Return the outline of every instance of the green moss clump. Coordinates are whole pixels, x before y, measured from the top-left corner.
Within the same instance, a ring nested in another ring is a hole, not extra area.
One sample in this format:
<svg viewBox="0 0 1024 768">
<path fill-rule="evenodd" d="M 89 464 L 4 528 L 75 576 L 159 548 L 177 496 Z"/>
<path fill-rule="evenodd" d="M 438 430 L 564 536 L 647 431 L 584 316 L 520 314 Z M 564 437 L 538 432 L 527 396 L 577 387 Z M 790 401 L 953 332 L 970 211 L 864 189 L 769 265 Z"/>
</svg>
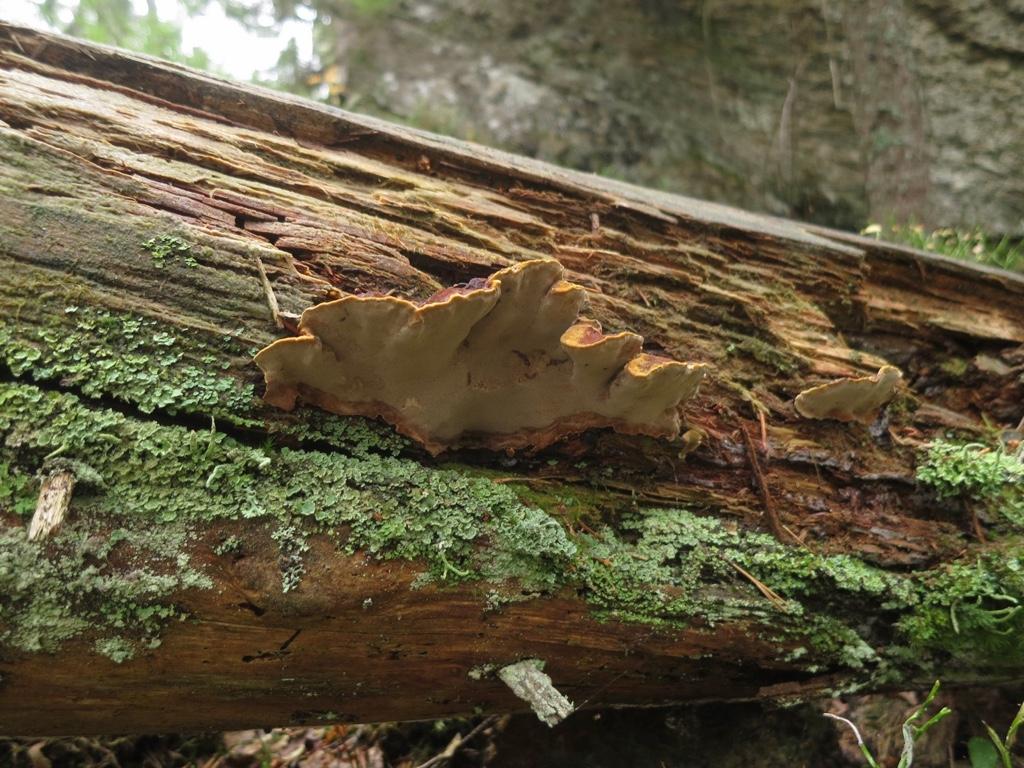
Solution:
<svg viewBox="0 0 1024 768">
<path fill-rule="evenodd" d="M 995 519 L 1001 519 L 1015 527 L 1024 527 L 1024 463 L 1019 456 L 1009 453 L 1001 446 L 994 449 L 979 443 L 956 443 L 937 439 L 928 448 L 926 459 L 918 466 L 916 476 L 918 481 L 934 490 L 939 499 L 959 498 L 974 504 Z"/>
<path fill-rule="evenodd" d="M 792 374 L 798 369 L 799 365 L 791 356 L 768 343 L 755 337 L 746 337 L 738 345 L 734 344 L 727 345 L 726 350 L 730 352 L 740 351 L 752 357 L 760 363 L 770 366 L 780 373 L 786 375 Z"/>
<path fill-rule="evenodd" d="M 981 499 L 997 495 L 1002 491 L 1004 484 L 1024 482 L 1024 462 L 1000 448 L 994 450 L 982 444 L 972 443 L 960 444 L 938 439 L 929 446 L 926 459 L 917 469 L 917 479 L 935 490 L 940 498 L 963 497 Z"/>
<path fill-rule="evenodd" d="M 142 248 L 150 253 L 156 266 L 163 267 L 170 263 L 181 263 L 184 267 L 194 268 L 198 266 L 198 262 L 195 257 L 192 246 L 180 237 L 173 235 L 163 234 L 150 238 L 142 243 Z"/>
<path fill-rule="evenodd" d="M 68 325 L 19 327 L 14 317 L 0 322 L 0 359 L 17 376 L 31 375 L 36 381 L 59 381 L 90 397 L 110 396 L 132 404 L 145 413 L 157 411 L 213 414 L 240 423 L 245 416 L 250 416 L 256 401 L 253 387 L 224 371 L 225 352 L 197 338 L 183 336 L 170 325 L 132 314 L 72 306 L 64 308 Z M 228 352 L 243 356 L 243 350 L 239 347 Z"/>
<path fill-rule="evenodd" d="M 0 462 L 0 507 L 9 509 L 19 516 L 28 516 L 34 512 L 38 493 L 38 484 L 33 476 L 27 474 L 8 462 Z"/>
<path fill-rule="evenodd" d="M 1024 586 L 1024 550 L 1019 547 L 997 547 L 979 554 L 973 563 L 956 563 L 921 578 L 918 593 L 921 599 L 913 612 L 901 620 L 898 627 L 914 650 L 969 663 L 974 667 L 983 666 L 1013 668 L 1024 664 Z"/>
</svg>

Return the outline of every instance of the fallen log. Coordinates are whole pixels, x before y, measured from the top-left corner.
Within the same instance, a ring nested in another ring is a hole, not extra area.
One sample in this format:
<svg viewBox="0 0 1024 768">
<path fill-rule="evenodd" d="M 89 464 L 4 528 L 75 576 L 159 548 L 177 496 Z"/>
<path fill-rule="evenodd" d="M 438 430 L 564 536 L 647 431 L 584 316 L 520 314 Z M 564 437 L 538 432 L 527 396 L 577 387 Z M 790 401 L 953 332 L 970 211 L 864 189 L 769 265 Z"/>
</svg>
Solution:
<svg viewBox="0 0 1024 768">
<path fill-rule="evenodd" d="M 1024 407 L 1024 278 L 894 246 L 575 173 L 63 37 L 0 24 L 0 732 L 44 735 L 234 728 L 302 723 L 414 719 L 523 709 L 502 671 L 527 661 L 551 680 L 550 707 L 749 700 L 944 682 L 996 684 L 1021 677 L 1024 580 L 1018 442 Z M 573 422 L 550 445 L 455 438 L 425 445 L 388 409 L 339 407 L 306 381 L 291 412 L 262 401 L 264 378 L 253 357 L 277 340 L 307 333 L 297 316 L 311 306 L 353 295 L 422 308 L 447 287 L 493 292 L 493 273 L 538 259 L 556 260 L 590 300 L 584 315 L 611 332 L 642 334 L 647 353 L 700 365 L 705 379 L 661 437 Z"/>
</svg>

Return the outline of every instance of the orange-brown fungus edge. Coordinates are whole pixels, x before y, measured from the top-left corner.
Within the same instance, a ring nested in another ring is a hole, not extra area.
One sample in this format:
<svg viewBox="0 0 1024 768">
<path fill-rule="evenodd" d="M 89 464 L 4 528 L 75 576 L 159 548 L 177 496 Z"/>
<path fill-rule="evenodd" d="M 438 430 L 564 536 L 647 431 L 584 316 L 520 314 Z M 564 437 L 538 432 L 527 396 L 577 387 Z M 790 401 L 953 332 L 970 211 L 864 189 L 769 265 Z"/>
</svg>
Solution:
<svg viewBox="0 0 1024 768">
<path fill-rule="evenodd" d="M 338 414 L 380 417 L 436 454 L 455 445 L 507 450 L 542 448 L 563 437 L 591 428 L 608 427 L 624 433 L 674 439 L 680 428 L 679 405 L 694 395 L 707 366 L 642 353 L 642 337 L 628 332 L 605 335 L 596 321 L 578 317 L 587 300 L 585 289 L 564 280 L 564 268 L 556 261 L 544 259 L 518 263 L 487 278 L 440 291 L 421 305 L 393 296 L 348 296 L 308 308 L 301 317 L 298 336 L 275 341 L 255 356 L 267 383 L 265 402 L 290 411 L 299 399 Z"/>
</svg>

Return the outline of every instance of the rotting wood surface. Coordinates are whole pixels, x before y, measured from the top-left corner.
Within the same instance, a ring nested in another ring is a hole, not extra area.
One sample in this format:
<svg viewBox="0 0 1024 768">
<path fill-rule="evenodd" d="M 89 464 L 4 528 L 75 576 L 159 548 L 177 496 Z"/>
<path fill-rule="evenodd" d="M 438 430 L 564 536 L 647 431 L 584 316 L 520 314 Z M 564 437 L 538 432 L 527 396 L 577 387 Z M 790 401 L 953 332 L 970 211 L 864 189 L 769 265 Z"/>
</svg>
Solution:
<svg viewBox="0 0 1024 768">
<path fill-rule="evenodd" d="M 0 342 L 5 370 L 0 399 L 4 468 L 26 495 L 54 452 L 80 471 L 67 520 L 51 542 L 27 544 L 15 492 L 0 504 L 7 525 L 0 574 L 46 573 L 20 582 L 0 613 L 0 732 L 51 734 L 232 727 L 343 720 L 413 719 L 521 706 L 493 675 L 470 677 L 468 671 L 538 657 L 560 691 L 584 706 L 799 695 L 855 683 L 882 685 L 931 679 L 1000 680 L 1020 676 L 1017 659 L 967 658 L 936 639 L 903 636 L 892 626 L 919 610 L 926 579 L 904 587 L 901 578 L 1013 549 L 1013 534 L 984 549 L 964 508 L 938 501 L 913 480 L 923 446 L 948 430 L 981 437 L 1024 417 L 1024 279 L 912 251 L 571 172 L 64 38 L 0 24 Z M 434 458 L 381 427 L 264 406 L 252 353 L 281 335 L 266 286 L 285 317 L 345 292 L 380 291 L 421 299 L 446 286 L 536 257 L 556 258 L 590 294 L 590 314 L 608 330 L 640 332 L 652 350 L 712 367 L 683 415 L 696 445 L 590 431 L 533 455 L 462 451 Z M 907 388 L 873 426 L 802 419 L 792 405 L 798 392 L 835 378 L 872 375 L 885 363 L 901 368 Z M 356 517 L 343 505 L 391 499 L 399 486 L 414 521 L 420 513 L 411 500 L 451 492 L 444 508 L 424 506 L 424 520 L 467 512 L 479 536 L 430 529 L 429 546 L 404 548 L 378 530 L 391 524 L 387 508 Z M 531 543 L 500 532 L 514 499 L 558 522 L 558 538 L 526 572 L 518 559 Z M 309 470 L 315 489 L 262 475 L 290 463 Z M 39 596 L 70 573 L 66 606 Z M 233 517 L 224 509 L 241 493 L 262 493 Z M 992 600 L 975 585 L 951 603 Z M 863 587 L 861 570 L 892 583 Z M 167 546 L 140 544 L 148 530 Z M 855 555 L 857 567 L 826 558 Z"/>
</svg>

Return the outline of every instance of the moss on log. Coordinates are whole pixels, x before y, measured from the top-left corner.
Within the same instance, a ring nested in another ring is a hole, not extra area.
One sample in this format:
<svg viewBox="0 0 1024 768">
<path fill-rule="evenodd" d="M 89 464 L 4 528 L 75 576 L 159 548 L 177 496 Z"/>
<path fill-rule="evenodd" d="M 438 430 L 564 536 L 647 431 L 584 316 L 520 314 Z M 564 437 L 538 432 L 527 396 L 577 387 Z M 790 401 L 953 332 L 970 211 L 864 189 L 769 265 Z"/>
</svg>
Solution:
<svg viewBox="0 0 1024 768">
<path fill-rule="evenodd" d="M 298 722 L 419 718 L 522 707 L 488 670 L 536 657 L 565 696 L 586 706 L 782 697 L 932 680 L 997 682 L 1020 676 L 1024 549 L 1019 518 L 970 497 L 938 494 L 915 478 L 928 445 L 938 438 L 999 442 L 1024 415 L 1024 280 L 1017 276 L 572 173 L 69 40 L 0 24 L 0 732 L 62 733 L 232 727 Z M 591 294 L 591 312 L 608 331 L 634 330 L 670 356 L 710 364 L 709 379 L 683 412 L 687 434 L 671 442 L 592 430 L 537 452 L 451 451 L 436 457 L 377 422 L 301 408 L 289 414 L 265 405 L 253 353 L 284 334 L 276 317 L 349 292 L 380 291 L 421 299 L 450 284 L 535 257 L 557 258 Z M 871 375 L 887 363 L 901 368 L 907 385 L 873 425 L 802 418 L 792 404 L 798 393 L 836 378 Z M 26 535 L 41 477 L 56 470 L 77 478 L 69 512 L 58 531 L 36 543 Z M 999 503 L 1017 504 L 1019 489 L 1007 478 Z"/>
</svg>

